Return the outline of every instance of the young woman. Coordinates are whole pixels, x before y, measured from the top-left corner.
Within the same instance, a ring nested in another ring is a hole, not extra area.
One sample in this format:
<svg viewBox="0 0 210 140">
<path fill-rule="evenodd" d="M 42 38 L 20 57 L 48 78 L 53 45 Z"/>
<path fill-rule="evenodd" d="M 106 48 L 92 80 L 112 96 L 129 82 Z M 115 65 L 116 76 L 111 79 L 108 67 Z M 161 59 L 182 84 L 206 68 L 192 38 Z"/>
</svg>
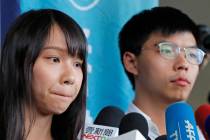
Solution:
<svg viewBox="0 0 210 140">
<path fill-rule="evenodd" d="M 85 36 L 80 27 L 73 19 L 60 11 L 49 9 L 43 9 L 41 10 L 32 10 L 25 13 L 18 17 L 6 36 L 5 41 L 1 49 L 0 72 L 1 81 L 0 104 L 0 125 L 1 135 L 0 139 L 9 140 L 66 140 L 75 140 L 78 136 L 79 131 L 83 131 L 85 117 L 86 101 L 86 52 L 87 46 Z"/>
</svg>

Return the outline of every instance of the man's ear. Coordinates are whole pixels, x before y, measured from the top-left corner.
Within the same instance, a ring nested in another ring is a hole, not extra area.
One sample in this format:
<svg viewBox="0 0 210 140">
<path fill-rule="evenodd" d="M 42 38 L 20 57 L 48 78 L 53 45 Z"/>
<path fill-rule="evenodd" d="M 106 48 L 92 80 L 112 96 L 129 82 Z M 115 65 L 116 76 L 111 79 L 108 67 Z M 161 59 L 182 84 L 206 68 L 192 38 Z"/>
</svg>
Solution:
<svg viewBox="0 0 210 140">
<path fill-rule="evenodd" d="M 135 75 L 139 74 L 138 73 L 137 64 L 137 58 L 133 53 L 129 52 L 125 52 L 123 56 L 123 61 L 125 69 L 129 72 Z"/>
</svg>

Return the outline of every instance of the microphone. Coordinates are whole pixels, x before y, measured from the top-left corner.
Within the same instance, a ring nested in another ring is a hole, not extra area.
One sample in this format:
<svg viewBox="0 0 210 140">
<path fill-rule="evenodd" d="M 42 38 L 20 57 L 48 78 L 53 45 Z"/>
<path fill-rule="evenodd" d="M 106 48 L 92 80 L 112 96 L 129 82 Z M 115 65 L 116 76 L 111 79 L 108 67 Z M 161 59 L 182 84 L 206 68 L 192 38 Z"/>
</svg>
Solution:
<svg viewBox="0 0 210 140">
<path fill-rule="evenodd" d="M 94 122 L 94 124 L 86 124 L 85 123 L 84 132 L 82 135 L 82 140 L 103 140 L 101 139 L 106 140 L 109 138 L 115 137 L 118 136 L 119 131 L 119 127 L 118 129 L 121 120 L 125 113 L 118 108 L 113 106 L 108 106 L 104 108 L 99 112 L 99 113 Z"/>
<path fill-rule="evenodd" d="M 111 138 L 107 140 L 146 140 L 144 136 L 137 130 L 133 130 L 131 131 L 130 131 L 117 137 Z"/>
<path fill-rule="evenodd" d="M 119 128 L 114 127 L 104 126 L 92 124 L 85 124 L 84 131 L 81 136 L 81 139 L 84 140 L 107 140 L 109 138 L 116 137 L 118 136 Z"/>
<path fill-rule="evenodd" d="M 133 113 L 129 113 L 122 118 L 119 128 L 119 135 L 123 134 L 136 129 L 146 138 L 144 139 L 146 139 L 150 138 L 148 136 L 148 125 L 146 120 L 141 114 L 134 112 Z"/>
<path fill-rule="evenodd" d="M 207 138 L 208 137 L 205 130 L 205 122 L 207 118 L 210 114 L 210 105 L 208 104 L 201 104 L 203 105 L 199 106 L 195 112 L 195 115 L 196 121 L 199 127 L 204 135 L 204 136 L 207 140 Z"/>
<path fill-rule="evenodd" d="M 210 115 L 209 115 L 206 120 L 205 123 L 205 130 L 209 139 L 210 139 Z"/>
<path fill-rule="evenodd" d="M 166 135 L 162 135 L 158 137 L 154 140 L 167 140 L 167 136 Z"/>
<path fill-rule="evenodd" d="M 168 106 L 166 110 L 166 126 L 167 136 L 167 140 L 199 140 L 199 138 L 197 130 L 196 122 L 195 122 L 193 110 L 191 106 L 185 102 L 177 102 Z"/>
<path fill-rule="evenodd" d="M 108 126 L 115 127 L 119 127 L 120 122 L 124 115 L 125 115 L 123 111 L 120 109 L 116 107 L 112 106 L 108 106 L 104 108 L 100 111 L 100 112 L 96 118 L 94 122 L 94 124 Z"/>
</svg>

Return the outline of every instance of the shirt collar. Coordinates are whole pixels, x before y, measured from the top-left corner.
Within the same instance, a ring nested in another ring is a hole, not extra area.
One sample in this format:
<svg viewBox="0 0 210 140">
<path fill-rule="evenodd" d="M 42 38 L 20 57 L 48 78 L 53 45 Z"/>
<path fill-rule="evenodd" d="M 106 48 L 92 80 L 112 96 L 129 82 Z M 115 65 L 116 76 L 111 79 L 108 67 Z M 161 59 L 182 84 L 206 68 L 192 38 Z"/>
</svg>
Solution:
<svg viewBox="0 0 210 140">
<path fill-rule="evenodd" d="M 159 136 L 160 136 L 159 130 L 157 126 L 147 114 L 146 114 L 135 105 L 132 103 L 131 103 L 128 109 L 127 113 L 135 112 L 140 114 L 147 120 L 149 131 L 148 130 L 149 134 L 148 134 L 151 139 L 153 140 L 157 138 Z"/>
</svg>

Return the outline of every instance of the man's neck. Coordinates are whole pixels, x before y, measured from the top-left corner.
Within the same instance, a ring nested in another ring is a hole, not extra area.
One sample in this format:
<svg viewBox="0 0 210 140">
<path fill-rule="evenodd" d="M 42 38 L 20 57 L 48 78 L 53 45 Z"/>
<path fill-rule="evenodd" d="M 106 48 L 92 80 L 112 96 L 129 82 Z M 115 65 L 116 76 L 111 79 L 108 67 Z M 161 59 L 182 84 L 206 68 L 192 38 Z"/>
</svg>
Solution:
<svg viewBox="0 0 210 140">
<path fill-rule="evenodd" d="M 165 110 L 167 106 L 167 104 L 164 104 L 164 103 L 160 101 L 158 102 L 154 100 L 150 97 L 143 94 L 140 95 L 142 96 L 139 96 L 137 95 L 134 101 L 134 104 L 142 111 L 151 118 L 153 122 L 157 125 L 158 129 L 159 129 L 160 135 L 162 135 L 166 134 L 165 121 Z"/>
</svg>

